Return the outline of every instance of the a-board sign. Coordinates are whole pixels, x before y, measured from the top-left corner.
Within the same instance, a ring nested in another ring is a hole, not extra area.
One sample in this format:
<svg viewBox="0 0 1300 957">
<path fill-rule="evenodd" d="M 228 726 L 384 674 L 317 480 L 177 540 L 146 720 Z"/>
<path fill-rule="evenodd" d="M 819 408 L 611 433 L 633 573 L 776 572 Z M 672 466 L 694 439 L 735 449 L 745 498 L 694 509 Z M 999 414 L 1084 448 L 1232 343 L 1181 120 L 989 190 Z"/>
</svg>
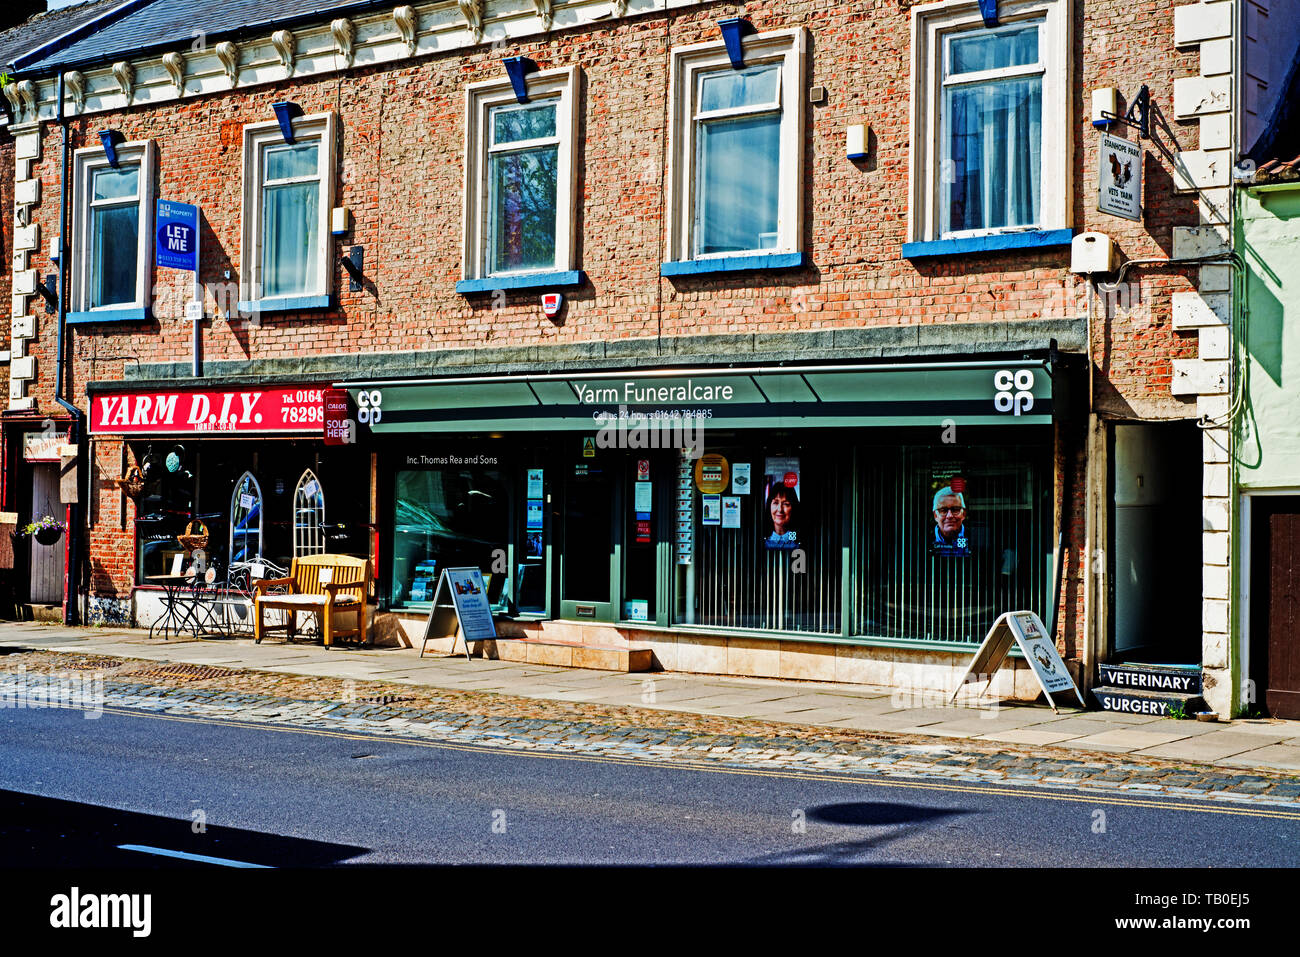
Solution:
<svg viewBox="0 0 1300 957">
<path fill-rule="evenodd" d="M 1014 644 L 1018 646 L 1043 689 L 1054 711 L 1058 709 L 1052 697 L 1053 692 L 1073 691 L 1082 706 L 1084 701 L 1057 650 L 1054 641 L 1035 612 L 1022 610 L 1004 613 L 994 623 L 951 697 L 950 702 L 954 701 L 962 688 L 971 681 L 973 675 L 989 677 L 983 693 L 990 687 L 994 676 Z"/>
<path fill-rule="evenodd" d="M 445 636 L 449 632 L 453 614 L 457 625 L 456 633 L 465 643 L 465 654 L 469 660 L 469 642 L 498 638 L 486 586 L 481 570 L 473 566 L 443 569 L 434 593 L 421 652 L 421 658 L 429 640 Z"/>
</svg>

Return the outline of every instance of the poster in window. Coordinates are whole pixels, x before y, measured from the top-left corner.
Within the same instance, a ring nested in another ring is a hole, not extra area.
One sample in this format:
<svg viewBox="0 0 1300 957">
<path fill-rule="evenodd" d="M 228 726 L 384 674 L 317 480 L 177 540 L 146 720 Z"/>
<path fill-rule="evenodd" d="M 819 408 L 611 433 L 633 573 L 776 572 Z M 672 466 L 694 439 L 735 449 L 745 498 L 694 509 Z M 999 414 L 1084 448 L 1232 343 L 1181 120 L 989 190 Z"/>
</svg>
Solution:
<svg viewBox="0 0 1300 957">
<path fill-rule="evenodd" d="M 526 528 L 529 532 L 544 529 L 544 508 L 542 499 L 531 499 L 527 501 L 526 512 Z"/>
<path fill-rule="evenodd" d="M 720 495 L 712 494 L 701 495 L 702 511 L 701 524 L 705 526 L 717 526 L 721 524 L 722 511 Z"/>
<path fill-rule="evenodd" d="M 930 549 L 933 556 L 945 558 L 965 558 L 971 556 L 971 540 L 966 527 L 968 512 L 967 483 L 961 474 L 948 469 L 935 470 L 930 481 L 930 501 L 932 512 Z"/>
<path fill-rule="evenodd" d="M 801 538 L 805 531 L 800 527 L 801 511 L 799 491 L 801 482 L 800 461 L 798 457 L 770 457 L 765 460 L 764 481 L 765 501 L 762 524 L 765 534 L 765 548 L 771 550 L 789 550 L 801 547 Z"/>
<path fill-rule="evenodd" d="M 722 528 L 738 529 L 741 527 L 741 500 L 739 496 L 724 496 L 722 500 Z"/>
</svg>

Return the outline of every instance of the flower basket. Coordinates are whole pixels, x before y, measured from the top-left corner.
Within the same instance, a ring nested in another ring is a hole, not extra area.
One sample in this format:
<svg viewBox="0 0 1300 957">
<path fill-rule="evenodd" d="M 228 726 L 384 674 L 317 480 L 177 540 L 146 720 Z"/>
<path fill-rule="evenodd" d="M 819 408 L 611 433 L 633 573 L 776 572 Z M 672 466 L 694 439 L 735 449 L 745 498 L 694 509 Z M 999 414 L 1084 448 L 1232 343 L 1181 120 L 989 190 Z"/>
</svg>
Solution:
<svg viewBox="0 0 1300 957">
<path fill-rule="evenodd" d="M 191 553 L 195 550 L 206 549 L 209 541 L 209 531 L 201 521 L 193 520 L 187 526 L 185 532 L 177 536 L 177 540 L 187 553 Z"/>
<path fill-rule="evenodd" d="M 133 501 L 137 501 L 144 491 L 145 483 L 142 472 L 138 466 L 132 466 L 124 478 L 114 480 Z"/>
<path fill-rule="evenodd" d="M 22 529 L 22 534 L 33 537 L 40 544 L 48 546 L 58 543 L 67 527 L 65 523 L 47 514 L 29 524 Z"/>
<path fill-rule="evenodd" d="M 47 526 L 41 528 L 35 532 L 33 536 L 38 543 L 42 545 L 49 546 L 56 544 L 62 537 L 64 530 L 60 527 L 51 527 Z"/>
</svg>

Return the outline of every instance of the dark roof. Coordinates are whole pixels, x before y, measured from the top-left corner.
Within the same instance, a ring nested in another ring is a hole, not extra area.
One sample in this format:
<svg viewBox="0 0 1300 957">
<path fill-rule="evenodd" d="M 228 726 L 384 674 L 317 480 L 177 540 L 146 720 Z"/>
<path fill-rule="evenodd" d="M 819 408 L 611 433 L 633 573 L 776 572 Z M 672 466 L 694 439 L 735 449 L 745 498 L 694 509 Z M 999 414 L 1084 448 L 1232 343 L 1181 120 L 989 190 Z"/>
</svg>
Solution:
<svg viewBox="0 0 1300 957">
<path fill-rule="evenodd" d="M 0 32 L 0 68 L 9 66 L 16 57 L 34 50 L 81 26 L 96 17 L 121 4 L 122 0 L 93 0 L 89 2 L 51 11 L 39 13 L 17 25 Z"/>
<path fill-rule="evenodd" d="M 196 40 L 196 31 L 202 31 L 206 43 L 244 32 L 264 34 L 273 29 L 292 27 L 295 23 L 319 21 L 331 18 L 344 10 L 393 6 L 393 0 L 210 0 L 204 3 L 193 0 L 154 0 L 141 8 L 36 62 L 23 66 L 23 72 L 39 74 L 121 58 L 124 54 L 137 55 L 189 47 Z"/>
</svg>

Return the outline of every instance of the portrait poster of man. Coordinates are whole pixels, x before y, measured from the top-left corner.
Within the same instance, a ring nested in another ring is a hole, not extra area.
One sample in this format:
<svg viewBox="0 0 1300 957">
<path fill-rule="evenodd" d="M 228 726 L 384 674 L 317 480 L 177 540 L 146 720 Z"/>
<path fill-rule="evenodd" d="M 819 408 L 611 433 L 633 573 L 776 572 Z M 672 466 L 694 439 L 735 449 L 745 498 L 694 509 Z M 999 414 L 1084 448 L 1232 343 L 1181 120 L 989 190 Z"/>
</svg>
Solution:
<svg viewBox="0 0 1300 957">
<path fill-rule="evenodd" d="M 770 457 L 765 460 L 764 474 L 764 508 L 760 525 L 764 532 L 763 540 L 766 550 L 790 550 L 803 547 L 806 530 L 801 527 L 800 482 L 800 460 L 796 457 Z"/>
<path fill-rule="evenodd" d="M 940 472 L 933 477 L 930 484 L 931 519 L 929 540 L 931 553 L 936 557 L 951 558 L 965 558 L 971 556 L 971 540 L 967 532 L 968 502 L 966 479 L 958 474 L 947 474 Z"/>
</svg>

